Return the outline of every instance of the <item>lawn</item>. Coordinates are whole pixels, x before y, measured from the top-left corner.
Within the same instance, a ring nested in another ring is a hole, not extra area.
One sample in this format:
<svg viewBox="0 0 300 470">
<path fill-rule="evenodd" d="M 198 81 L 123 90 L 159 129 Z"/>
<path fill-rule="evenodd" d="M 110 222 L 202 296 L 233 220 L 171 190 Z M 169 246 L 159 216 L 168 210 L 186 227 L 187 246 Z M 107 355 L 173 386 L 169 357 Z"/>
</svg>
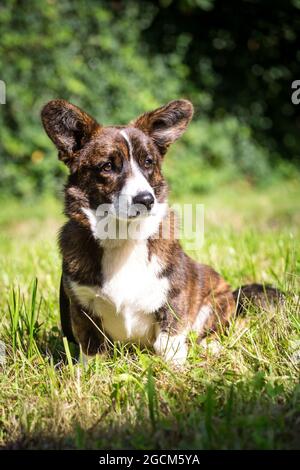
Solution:
<svg viewBox="0 0 300 470">
<path fill-rule="evenodd" d="M 215 267 L 235 288 L 247 282 L 261 281 L 275 285 L 287 293 L 285 307 L 267 312 L 250 309 L 245 319 L 233 321 L 227 332 L 219 332 L 218 339 L 222 347 L 218 354 L 197 344 L 192 336 L 188 363 L 182 371 L 174 370 L 148 351 L 116 344 L 113 353 L 95 358 L 87 368 L 74 360 L 75 350 L 61 338 L 58 305 L 58 288 L 60 276 L 60 259 L 56 242 L 56 232 L 63 221 L 61 201 L 45 197 L 26 202 L 2 200 L 0 218 L 0 339 L 5 343 L 6 355 L 0 367 L 0 446 L 7 448 L 118 448 L 161 449 L 166 448 L 193 449 L 299 449 L 300 435 L 300 344 L 299 291 L 300 262 L 299 258 L 300 184 L 294 180 L 274 182 L 269 188 L 254 189 L 245 183 L 222 187 L 206 196 L 182 197 L 181 202 L 200 202 L 205 204 L 205 242 L 202 248 L 190 255 Z"/>
</svg>

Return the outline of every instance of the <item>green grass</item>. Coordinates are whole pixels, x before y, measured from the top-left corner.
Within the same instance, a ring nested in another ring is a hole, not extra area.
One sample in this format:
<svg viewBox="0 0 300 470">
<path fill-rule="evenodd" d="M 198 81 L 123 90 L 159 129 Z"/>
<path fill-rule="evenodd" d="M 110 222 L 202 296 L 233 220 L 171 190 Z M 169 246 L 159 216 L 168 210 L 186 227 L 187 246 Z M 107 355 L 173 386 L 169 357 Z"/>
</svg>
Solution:
<svg viewBox="0 0 300 470">
<path fill-rule="evenodd" d="M 60 260 L 56 243 L 56 232 L 63 220 L 61 203 L 48 198 L 24 203 L 2 201 L 0 220 L 0 339 L 6 344 L 6 362 L 0 366 L 0 446 L 11 448 L 118 448 L 241 449 L 298 448 L 300 439 L 300 388 L 299 383 L 300 361 L 300 331 L 299 304 L 296 295 L 290 295 L 284 308 L 269 312 L 249 311 L 246 320 L 232 322 L 227 335 L 220 331 L 219 338 L 222 348 L 218 356 L 196 344 L 192 337 L 188 363 L 184 370 L 176 371 L 149 352 L 116 344 L 114 352 L 94 359 L 86 370 L 72 359 L 76 352 L 61 338 L 57 298 L 60 273 Z M 300 185 L 295 181 L 277 183 L 267 189 L 254 190 L 244 184 L 220 188 L 209 196 L 182 199 L 205 203 L 205 245 L 191 255 L 216 267 L 234 288 L 248 281 L 265 281 L 292 293 L 299 293 L 299 213 Z"/>
</svg>

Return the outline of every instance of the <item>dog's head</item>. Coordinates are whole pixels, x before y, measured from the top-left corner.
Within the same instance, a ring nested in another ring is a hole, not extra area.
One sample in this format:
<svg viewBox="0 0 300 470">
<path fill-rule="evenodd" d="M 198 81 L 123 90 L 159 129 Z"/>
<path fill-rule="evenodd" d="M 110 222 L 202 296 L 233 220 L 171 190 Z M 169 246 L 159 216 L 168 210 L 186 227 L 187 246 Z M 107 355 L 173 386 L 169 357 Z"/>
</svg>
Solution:
<svg viewBox="0 0 300 470">
<path fill-rule="evenodd" d="M 42 109 L 42 119 L 45 130 L 58 149 L 58 156 L 68 167 L 70 171 L 69 181 L 66 187 L 66 213 L 84 224 L 100 205 L 106 204 L 113 207 L 118 218 L 147 217 L 156 214 L 159 203 L 166 201 L 167 187 L 161 171 L 162 160 L 170 144 L 180 137 L 185 130 L 193 115 L 193 106 L 188 100 L 175 100 L 153 111 L 145 113 L 126 126 L 101 126 L 90 116 L 77 107 L 63 100 L 52 100 Z"/>
</svg>

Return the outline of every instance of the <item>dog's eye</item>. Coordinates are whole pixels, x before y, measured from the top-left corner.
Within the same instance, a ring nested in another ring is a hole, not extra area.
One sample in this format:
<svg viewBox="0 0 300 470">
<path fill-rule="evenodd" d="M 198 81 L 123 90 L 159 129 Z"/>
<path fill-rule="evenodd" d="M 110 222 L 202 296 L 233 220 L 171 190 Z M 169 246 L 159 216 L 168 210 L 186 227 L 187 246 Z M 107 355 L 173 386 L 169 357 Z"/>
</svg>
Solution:
<svg viewBox="0 0 300 470">
<path fill-rule="evenodd" d="M 112 163 L 110 162 L 108 162 L 104 164 L 101 168 L 102 171 L 107 173 L 111 171 L 112 169 Z"/>
<path fill-rule="evenodd" d="M 153 164 L 153 159 L 149 156 L 145 158 L 144 164 L 145 168 L 151 168 Z"/>
</svg>

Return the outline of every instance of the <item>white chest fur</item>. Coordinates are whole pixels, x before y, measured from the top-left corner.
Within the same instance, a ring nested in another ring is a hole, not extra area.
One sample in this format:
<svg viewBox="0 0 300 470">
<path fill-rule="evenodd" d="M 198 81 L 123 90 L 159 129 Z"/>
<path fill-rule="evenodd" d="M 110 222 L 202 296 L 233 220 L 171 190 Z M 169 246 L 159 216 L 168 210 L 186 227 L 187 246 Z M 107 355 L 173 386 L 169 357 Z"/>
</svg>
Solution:
<svg viewBox="0 0 300 470">
<path fill-rule="evenodd" d="M 103 284 L 101 288 L 72 283 L 72 289 L 82 306 L 92 311 L 101 317 L 104 331 L 114 340 L 137 342 L 146 345 L 152 344 L 154 340 L 155 317 L 154 312 L 162 306 L 166 301 L 169 284 L 167 278 L 160 278 L 159 274 L 163 268 L 155 254 L 148 260 L 148 253 L 147 242 L 143 240 L 128 240 L 119 246 L 111 248 L 105 248 L 102 259 Z"/>
</svg>

